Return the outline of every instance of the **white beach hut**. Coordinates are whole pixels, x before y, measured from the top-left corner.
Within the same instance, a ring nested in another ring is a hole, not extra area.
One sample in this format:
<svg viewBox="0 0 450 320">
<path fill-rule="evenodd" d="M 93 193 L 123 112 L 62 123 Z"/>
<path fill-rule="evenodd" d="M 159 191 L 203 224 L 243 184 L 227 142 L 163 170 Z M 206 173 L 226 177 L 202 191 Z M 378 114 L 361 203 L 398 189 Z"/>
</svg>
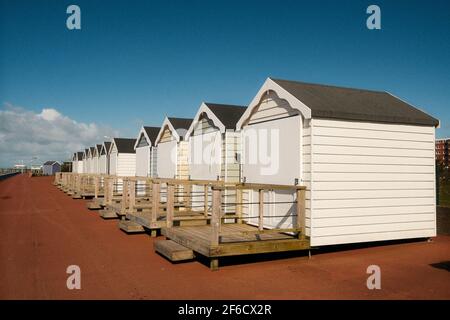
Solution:
<svg viewBox="0 0 450 320">
<path fill-rule="evenodd" d="M 155 142 L 156 147 L 154 148 L 156 155 L 156 177 L 163 178 L 167 178 L 188 179 L 189 175 L 188 154 L 188 147 L 187 142 L 183 139 L 192 122 L 192 119 L 180 118 L 166 117 L 159 132 Z"/>
<path fill-rule="evenodd" d="M 151 177 L 156 175 L 156 155 L 155 142 L 160 130 L 160 127 L 153 127 L 143 126 L 140 130 L 134 147 L 136 152 L 136 176 L 143 177 Z"/>
<path fill-rule="evenodd" d="M 104 142 L 101 146 L 100 154 L 99 159 L 99 173 L 102 174 L 110 174 L 109 169 L 109 153 L 111 142 Z"/>
<path fill-rule="evenodd" d="M 120 177 L 125 176 L 135 176 L 136 172 L 136 154 L 134 148 L 134 146 L 136 139 L 122 138 L 114 138 L 111 143 L 109 150 L 110 161 L 109 164 L 109 170 L 111 175 L 115 175 Z"/>
<path fill-rule="evenodd" d="M 89 173 L 90 171 L 90 162 L 88 160 L 89 149 L 88 148 L 84 150 L 83 155 L 83 173 Z"/>
<path fill-rule="evenodd" d="M 237 124 L 237 129 L 242 131 L 242 177 L 247 182 L 281 184 L 306 186 L 306 232 L 313 246 L 436 236 L 434 139 L 437 120 L 389 93 L 280 80 L 268 78 L 255 97 Z M 267 215 L 272 216 L 265 220 L 266 227 L 271 228 L 291 226 L 294 218 L 290 217 L 292 203 L 288 205 L 282 203 L 295 201 L 294 194 L 273 192 L 268 194 Z M 258 193 L 248 193 L 248 202 L 258 203 Z M 251 204 L 246 213 L 251 216 L 257 214 L 257 209 Z"/>
<path fill-rule="evenodd" d="M 75 152 L 72 158 L 72 172 L 75 173 L 83 173 L 83 152 Z"/>
</svg>

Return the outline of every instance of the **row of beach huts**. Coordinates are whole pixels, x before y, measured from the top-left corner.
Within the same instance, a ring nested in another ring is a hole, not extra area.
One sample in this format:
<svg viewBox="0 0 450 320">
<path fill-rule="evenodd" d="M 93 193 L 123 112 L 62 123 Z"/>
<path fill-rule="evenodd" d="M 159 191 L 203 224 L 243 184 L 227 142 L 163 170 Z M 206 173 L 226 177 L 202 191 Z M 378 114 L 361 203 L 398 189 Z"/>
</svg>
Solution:
<svg viewBox="0 0 450 320">
<path fill-rule="evenodd" d="M 113 138 L 74 153 L 72 161 L 72 173 L 56 174 L 55 183 L 74 198 L 93 198 L 88 205 L 90 209 L 98 209 L 102 218 L 119 218 L 119 227 L 128 233 L 145 232 L 166 237 L 154 242 L 155 250 L 173 261 L 189 260 L 200 254 L 210 259 L 212 269 L 218 269 L 218 259 L 222 257 L 308 249 L 319 246 L 388 240 L 432 237 L 436 235 L 436 189 L 434 152 L 435 131 L 439 121 L 388 92 L 354 89 L 268 78 L 248 106 L 227 105 L 218 103 L 202 103 L 193 119 L 166 117 L 160 127 L 141 127 L 135 138 Z"/>
</svg>

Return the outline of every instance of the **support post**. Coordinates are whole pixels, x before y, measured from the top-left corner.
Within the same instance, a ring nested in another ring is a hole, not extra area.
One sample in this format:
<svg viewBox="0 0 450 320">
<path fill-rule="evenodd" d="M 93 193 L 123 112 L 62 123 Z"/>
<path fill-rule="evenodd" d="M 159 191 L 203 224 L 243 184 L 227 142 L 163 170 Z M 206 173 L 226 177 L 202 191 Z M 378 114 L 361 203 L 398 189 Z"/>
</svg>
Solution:
<svg viewBox="0 0 450 320">
<path fill-rule="evenodd" d="M 114 179 L 113 177 L 109 177 L 108 180 L 108 202 L 105 204 L 110 205 L 112 204 L 112 200 L 114 195 Z"/>
<path fill-rule="evenodd" d="M 109 190 L 108 179 L 107 177 L 103 177 L 103 184 L 104 200 L 104 201 L 105 206 L 108 202 L 108 198 L 109 194 L 108 196 Z"/>
<path fill-rule="evenodd" d="M 128 203 L 128 199 L 129 185 L 128 180 L 129 179 L 126 178 L 122 179 L 122 197 L 121 210 L 122 214 L 126 210 Z"/>
<path fill-rule="evenodd" d="M 258 227 L 261 232 L 264 228 L 264 191 L 265 190 L 261 189 L 259 191 L 259 212 Z"/>
<path fill-rule="evenodd" d="M 174 209 L 174 194 L 175 186 L 172 184 L 167 184 L 167 209 L 166 216 L 167 228 L 171 228 L 173 227 Z"/>
<path fill-rule="evenodd" d="M 191 201 L 192 185 L 190 184 L 185 184 L 184 187 L 185 194 L 185 198 L 184 200 L 186 209 L 189 210 L 191 209 Z"/>
<path fill-rule="evenodd" d="M 129 180 L 129 186 L 130 192 L 128 201 L 129 201 L 128 207 L 128 211 L 129 213 L 133 213 L 135 205 L 136 197 L 136 182 L 135 180 L 131 180 L 130 182 Z"/>
<path fill-rule="evenodd" d="M 221 212 L 222 189 L 217 187 L 212 187 L 212 204 L 211 227 L 212 230 L 211 235 L 211 246 L 215 246 L 219 245 L 220 240 L 219 238 L 220 234 Z"/>
<path fill-rule="evenodd" d="M 94 198 L 96 199 L 98 198 L 99 188 L 99 178 L 100 177 L 96 176 L 94 178 Z"/>
<path fill-rule="evenodd" d="M 242 224 L 242 210 L 243 194 L 243 190 L 241 189 L 236 189 L 236 210 L 237 222 L 238 224 Z"/>
<path fill-rule="evenodd" d="M 152 185 L 152 204 L 151 221 L 152 223 L 156 223 L 160 204 L 160 184 L 156 182 L 153 182 Z"/>
<path fill-rule="evenodd" d="M 219 268 L 219 259 L 217 258 L 214 258 L 210 259 L 210 270 L 213 271 L 217 271 Z"/>
<path fill-rule="evenodd" d="M 305 234 L 306 228 L 305 223 L 306 219 L 305 214 L 305 193 L 306 195 L 305 189 L 297 189 L 296 194 L 297 192 L 297 205 L 296 209 L 297 217 L 297 228 L 300 229 L 299 235 L 299 239 L 304 240 L 305 238 Z"/>
<path fill-rule="evenodd" d="M 208 215 L 208 186 L 206 183 L 204 186 L 204 216 L 207 217 Z"/>
</svg>

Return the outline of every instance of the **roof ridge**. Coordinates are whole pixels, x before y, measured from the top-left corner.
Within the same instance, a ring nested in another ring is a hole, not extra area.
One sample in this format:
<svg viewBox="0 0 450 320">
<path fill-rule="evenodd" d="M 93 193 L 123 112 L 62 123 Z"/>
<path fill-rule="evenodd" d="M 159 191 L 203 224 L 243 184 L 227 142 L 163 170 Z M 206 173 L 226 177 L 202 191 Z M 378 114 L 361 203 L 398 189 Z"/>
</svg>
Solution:
<svg viewBox="0 0 450 320">
<path fill-rule="evenodd" d="M 276 82 L 276 81 L 280 81 L 291 82 L 296 84 L 300 84 L 316 86 L 334 88 L 341 89 L 345 89 L 359 91 L 363 91 L 379 93 L 383 93 L 388 94 L 388 92 L 383 90 L 366 89 L 360 88 L 333 85 L 329 84 L 325 84 L 310 82 L 300 81 L 296 80 L 282 79 L 269 77 L 269 79 L 270 79 Z"/>
</svg>

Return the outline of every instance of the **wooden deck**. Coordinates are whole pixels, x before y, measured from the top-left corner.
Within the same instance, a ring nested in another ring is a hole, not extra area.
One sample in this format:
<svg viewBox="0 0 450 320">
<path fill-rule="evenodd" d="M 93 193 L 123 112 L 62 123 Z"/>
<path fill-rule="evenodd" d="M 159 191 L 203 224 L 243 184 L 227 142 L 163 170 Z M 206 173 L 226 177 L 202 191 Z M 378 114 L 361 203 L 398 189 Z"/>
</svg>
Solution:
<svg viewBox="0 0 450 320">
<path fill-rule="evenodd" d="M 308 239 L 302 239 L 290 234 L 279 232 L 272 232 L 268 230 L 261 232 L 257 227 L 243 223 L 227 223 L 221 225 L 221 234 L 218 245 L 211 245 L 211 239 L 213 231 L 211 225 L 195 226 L 186 226 L 167 228 L 162 228 L 161 232 L 169 239 L 181 245 L 205 256 L 211 258 L 215 258 L 240 255 L 268 253 L 290 251 L 310 249 L 310 244 Z M 218 261 L 212 261 L 212 263 L 218 267 Z"/>
<path fill-rule="evenodd" d="M 156 221 L 153 221 L 151 212 L 135 212 L 126 214 L 126 219 L 130 221 L 138 224 L 150 230 L 155 230 L 160 229 L 165 227 L 167 223 L 166 219 L 167 215 L 166 211 L 160 210 L 156 218 Z M 183 211 L 175 210 L 174 213 L 174 217 L 179 220 L 175 222 L 175 226 L 184 226 L 188 225 L 192 226 L 205 225 L 207 222 L 203 214 L 195 211 Z"/>
</svg>

